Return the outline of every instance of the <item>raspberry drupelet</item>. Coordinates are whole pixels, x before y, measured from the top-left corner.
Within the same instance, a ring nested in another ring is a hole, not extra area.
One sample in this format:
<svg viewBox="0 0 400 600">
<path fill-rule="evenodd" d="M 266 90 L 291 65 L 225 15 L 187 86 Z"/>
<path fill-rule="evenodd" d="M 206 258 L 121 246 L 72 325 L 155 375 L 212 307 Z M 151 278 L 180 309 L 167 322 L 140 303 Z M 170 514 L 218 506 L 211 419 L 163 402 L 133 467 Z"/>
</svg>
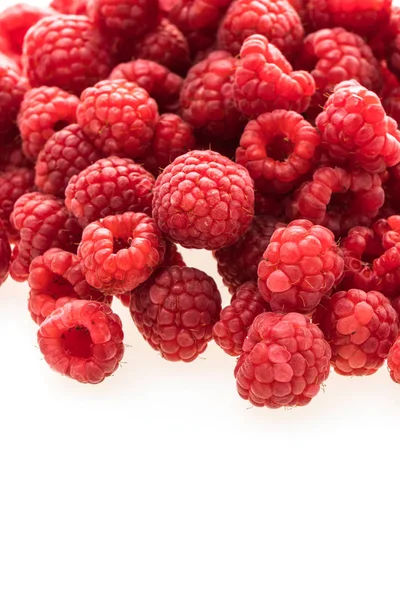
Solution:
<svg viewBox="0 0 400 600">
<path fill-rule="evenodd" d="M 153 188 L 155 181 L 154 177 L 141 166 L 129 159 L 111 156 L 111 157 L 99 160 L 82 171 L 78 174 L 73 176 L 66 189 L 65 196 L 65 203 L 68 210 L 76 217 L 83 228 L 92 222 L 110 215 L 121 214 L 128 212 L 142 212 L 151 213 L 152 207 Z"/>
<path fill-rule="evenodd" d="M 22 60 L 25 73 L 30 83 L 34 87 L 45 85 L 50 86 L 56 86 L 71 93 L 78 95 L 86 88 L 107 76 L 112 66 L 110 49 L 107 40 L 86 16 L 79 16 L 58 14 L 41 20 L 29 30 L 24 40 Z"/>
<path fill-rule="evenodd" d="M 124 354 L 123 335 L 121 320 L 107 305 L 94 301 L 76 299 L 57 309 L 40 325 L 38 333 L 38 342 L 40 350 L 49 366 L 60 374 L 65 375 L 82 383 L 98 384 L 116 371 Z"/>
<path fill-rule="evenodd" d="M 342 27 L 363 36 L 367 36 L 380 30 L 388 24 L 390 15 L 392 0 L 308 0 L 307 7 L 308 18 L 315 29 L 321 29 L 325 27 Z"/>
<path fill-rule="evenodd" d="M 398 77 L 400 76 L 400 6 L 393 6 L 391 12 L 389 26 L 385 32 L 384 54 L 386 57 L 389 69 Z"/>
<path fill-rule="evenodd" d="M 212 30 L 215 34 L 221 17 L 231 3 L 231 0 L 176 0 L 173 5 L 169 13 L 169 17 L 179 28 L 185 34 L 198 30 Z"/>
<path fill-rule="evenodd" d="M 322 226 L 314 225 L 308 220 L 295 220 L 286 227 L 276 229 L 272 235 L 271 240 L 258 267 L 258 282 L 260 291 L 265 300 L 269 303 L 273 311 L 297 311 L 303 313 L 311 313 L 317 306 L 324 296 L 329 296 L 335 286 L 343 275 L 344 264 L 341 252 L 335 243 L 333 232 Z"/>
<path fill-rule="evenodd" d="M 101 221 L 95 221 L 91 223 L 84 229 L 81 242 L 78 248 L 78 256 L 81 262 L 81 268 L 88 284 L 104 293 L 115 295 L 122 294 L 130 291 L 149 278 L 152 273 L 163 261 L 165 250 L 165 242 L 156 224 L 152 218 L 143 213 L 126 212 L 121 215 L 113 215 L 106 217 Z"/>
<path fill-rule="evenodd" d="M 134 83 L 123 80 L 106 80 L 98 83 L 93 87 L 87 89 L 82 93 L 77 111 L 77 119 L 84 132 L 92 139 L 96 147 L 108 156 L 114 154 L 135 158 L 144 154 L 150 146 L 159 117 L 156 103 L 143 88 Z"/>
<path fill-rule="evenodd" d="M 4 283 L 8 276 L 11 260 L 11 249 L 6 230 L 0 218 L 0 286 Z"/>
<path fill-rule="evenodd" d="M 15 204 L 19 197 L 26 193 L 33 191 L 34 187 L 34 170 L 22 167 L 9 170 L 0 174 L 0 218 L 9 235 L 10 239 L 14 240 L 19 236 L 10 223 L 10 217 Z"/>
<path fill-rule="evenodd" d="M 390 375 L 390 376 L 395 383 L 400 383 L 400 336 L 395 342 L 389 352 L 387 359 L 387 363 Z"/>
<path fill-rule="evenodd" d="M 240 139 L 240 144 L 236 152 L 236 161 L 247 168 L 254 181 L 256 190 L 261 193 L 274 194 L 284 194 L 292 190 L 314 166 L 319 158 L 320 136 L 315 127 L 294 111 L 276 110 L 269 113 L 265 113 L 248 123 Z"/>
<path fill-rule="evenodd" d="M 50 3 L 50 7 L 55 10 L 62 13 L 66 14 L 77 15 L 87 15 L 87 0 L 52 0 Z"/>
<path fill-rule="evenodd" d="M 68 125 L 76 122 L 76 114 L 79 101 L 77 97 L 57 87 L 51 87 L 41 86 L 28 91 L 23 99 L 18 117 L 18 124 L 21 134 L 23 151 L 30 160 L 35 161 L 46 142 L 53 134 Z"/>
<path fill-rule="evenodd" d="M 0 13 L 0 29 L 2 36 L 5 36 L 10 45 L 10 50 L 18 56 L 22 53 L 23 42 L 28 30 L 44 17 L 50 16 L 55 14 L 51 8 L 34 6 L 30 4 L 21 2 L 8 7 Z"/>
<path fill-rule="evenodd" d="M 213 328 L 213 339 L 226 353 L 232 356 L 240 356 L 243 350 L 243 343 L 247 335 L 249 328 L 257 316 L 269 309 L 268 305 L 263 299 L 255 282 L 247 282 L 240 286 L 233 296 L 229 305 L 222 309 L 219 319 Z"/>
<path fill-rule="evenodd" d="M 20 167 L 32 168 L 32 163 L 23 153 L 21 141 L 19 134 L 16 131 L 16 135 L 13 139 L 5 141 L 0 141 L 0 170 L 3 171 L 13 170 Z"/>
<path fill-rule="evenodd" d="M 311 323 L 308 317 L 295 313 L 283 314 L 266 312 L 256 317 L 243 344 L 243 352 L 238 361 L 235 371 L 238 391 L 241 397 L 248 400 L 256 406 L 273 408 L 303 406 L 308 404 L 318 393 L 322 384 L 329 377 L 331 350 L 318 326 Z"/>
<path fill-rule="evenodd" d="M 5 136 L 13 130 L 22 100 L 29 87 L 26 78 L 22 77 L 18 70 L 13 68 L 0 58 L 0 136 Z"/>
<path fill-rule="evenodd" d="M 179 157 L 165 169 L 155 182 L 153 206 L 153 216 L 162 231 L 173 241 L 187 248 L 201 248 L 215 250 L 234 243 L 244 234 L 250 225 L 254 214 L 254 190 L 253 183 L 246 169 L 234 163 L 227 158 L 213 151 L 193 151 Z"/>
<path fill-rule="evenodd" d="M 341 240 L 341 246 L 343 253 L 345 267 L 344 270 L 344 276 L 339 285 L 340 290 L 360 289 L 367 292 L 378 289 L 378 279 L 376 274 L 373 269 L 373 261 L 384 253 L 381 236 L 377 232 L 375 227 L 371 228 L 363 226 L 355 226 L 349 230 L 348 235 Z"/>
<path fill-rule="evenodd" d="M 161 270 L 153 276 L 150 280 L 134 290 L 131 296 L 130 312 L 133 320 L 145 340 L 167 360 L 189 362 L 194 360 L 205 351 L 208 343 L 212 338 L 212 329 L 219 316 L 221 309 L 221 297 L 214 280 L 205 273 L 195 268 L 173 266 Z"/>
<path fill-rule="evenodd" d="M 87 5 L 87 12 L 89 17 L 110 36 L 115 36 L 124 38 L 139 37 L 143 35 L 153 28 L 156 24 L 158 15 L 158 4 L 157 0 L 117 0 L 88 0 Z"/>
<path fill-rule="evenodd" d="M 372 375 L 382 366 L 399 332 L 397 313 L 387 298 L 377 291 L 366 292 L 358 289 L 336 292 L 332 297 L 322 302 L 315 313 L 314 320 L 321 328 L 332 350 L 332 364 L 336 372 L 342 375 L 353 376 Z"/>
<path fill-rule="evenodd" d="M 315 92 L 315 83 L 313 77 L 306 71 L 295 71 L 279 50 L 262 35 L 256 34 L 247 38 L 242 45 L 240 53 L 240 60 L 234 74 L 234 96 L 235 102 L 242 114 L 249 118 L 255 118 L 264 113 L 277 109 L 293 110 L 302 113 L 306 111 Z"/>
</svg>

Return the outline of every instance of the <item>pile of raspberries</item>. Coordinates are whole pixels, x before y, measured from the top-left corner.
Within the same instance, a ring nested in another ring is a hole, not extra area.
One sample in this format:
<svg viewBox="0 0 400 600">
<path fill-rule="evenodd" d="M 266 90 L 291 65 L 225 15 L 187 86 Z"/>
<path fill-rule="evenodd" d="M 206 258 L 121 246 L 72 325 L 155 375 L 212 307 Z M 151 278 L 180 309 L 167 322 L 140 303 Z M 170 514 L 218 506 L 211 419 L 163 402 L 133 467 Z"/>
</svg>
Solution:
<svg viewBox="0 0 400 600">
<path fill-rule="evenodd" d="M 166 360 L 189 362 L 197 358 L 212 340 L 236 360 L 235 375 L 239 394 L 254 405 L 274 408 L 306 405 L 316 396 L 332 369 L 344 376 L 372 375 L 387 362 L 392 379 L 400 384 L 400 8 L 385 0 L 54 0 L 46 10 L 22 3 L 0 12 L 0 285 L 9 277 L 29 285 L 28 309 L 38 328 L 39 349 L 51 368 L 82 383 L 98 384 L 117 371 L 124 353 L 124 333 L 112 305 L 122 301 L 143 338 Z M 222 280 L 232 295 L 230 304 L 222 308 L 220 292 L 211 276 L 184 263 L 179 247 L 212 251 Z"/>
</svg>

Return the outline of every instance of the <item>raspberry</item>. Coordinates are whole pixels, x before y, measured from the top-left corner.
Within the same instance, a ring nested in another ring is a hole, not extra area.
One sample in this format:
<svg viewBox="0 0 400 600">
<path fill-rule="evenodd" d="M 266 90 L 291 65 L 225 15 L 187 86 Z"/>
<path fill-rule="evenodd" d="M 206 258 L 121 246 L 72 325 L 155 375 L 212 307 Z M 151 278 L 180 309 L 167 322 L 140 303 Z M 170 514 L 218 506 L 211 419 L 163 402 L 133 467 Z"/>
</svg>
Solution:
<svg viewBox="0 0 400 600">
<path fill-rule="evenodd" d="M 153 216 L 162 231 L 172 240 L 188 248 L 218 249 L 233 243 L 239 239 L 248 229 L 254 214 L 254 191 L 252 181 L 246 169 L 215 152 L 209 151 L 193 151 L 176 158 L 158 178 L 154 189 Z"/>
<path fill-rule="evenodd" d="M 327 152 L 331 159 L 342 164 L 348 162 L 350 157 L 352 164 L 360 166 L 371 172 L 381 171 L 400 162 L 400 137 L 395 121 L 386 115 L 378 96 L 373 92 L 368 90 L 355 81 L 351 80 L 337 85 L 326 103 L 323 111 L 317 117 L 316 124 L 321 133 L 323 147 Z"/>
<path fill-rule="evenodd" d="M 152 61 L 140 59 L 126 63 L 122 63 L 113 69 L 109 77 L 110 80 L 119 79 L 124 79 L 135 83 L 147 91 L 149 95 L 155 99 L 161 112 L 177 109 L 179 102 L 179 97 L 183 81 L 180 76 L 172 72 L 167 68 Z"/>
<path fill-rule="evenodd" d="M 399 331 L 397 314 L 387 298 L 380 293 L 375 291 L 366 292 L 358 289 L 338 292 L 321 304 L 317 309 L 314 320 L 321 328 L 332 350 L 332 363 L 336 372 L 342 375 L 353 376 L 372 375 L 382 366 Z"/>
<path fill-rule="evenodd" d="M 30 29 L 25 38 L 22 58 L 24 67 L 24 71 L 32 86 L 56 86 L 67 91 L 78 95 L 86 88 L 107 76 L 111 67 L 111 56 L 107 41 L 86 16 L 73 16 L 60 14 L 43 19 Z"/>
<path fill-rule="evenodd" d="M 341 290 L 359 289 L 368 292 L 378 288 L 378 284 L 377 277 L 373 270 L 372 265 L 374 259 L 382 255 L 384 251 L 381 238 L 376 231 L 370 228 L 362 226 L 355 226 L 349 231 L 347 236 L 341 242 L 345 264 L 344 277 L 339 286 Z"/>
<path fill-rule="evenodd" d="M 224 51 L 217 51 L 211 53 L 206 59 L 193 66 L 189 71 L 182 87 L 180 100 L 182 117 L 196 129 L 204 135 L 226 139 L 231 139 L 240 134 L 243 128 L 242 119 L 233 99 L 233 83 L 237 60 Z"/>
<path fill-rule="evenodd" d="M 308 12 L 308 16 L 315 29 L 321 29 L 325 27 L 343 27 L 364 36 L 368 35 L 380 30 L 388 23 L 391 9 L 391 0 L 308 0 L 307 8 Z"/>
<path fill-rule="evenodd" d="M 124 354 L 123 335 L 122 325 L 119 317 L 113 313 L 109 306 L 95 301 L 74 300 L 57 309 L 40 325 L 38 333 L 38 341 L 40 350 L 49 366 L 56 371 L 82 383 L 98 384 L 116 371 Z"/>
<path fill-rule="evenodd" d="M 3 224 L 12 240 L 17 237 L 17 233 L 10 224 L 10 217 L 15 203 L 19 197 L 26 193 L 33 191 L 34 185 L 34 173 L 32 169 L 24 168 L 16 168 L 0 174 L 0 221 L 3 221 Z"/>
<path fill-rule="evenodd" d="M 248 400 L 256 406 L 273 408 L 303 406 L 309 403 L 318 393 L 321 385 L 329 376 L 331 351 L 320 329 L 305 316 L 295 313 L 284 314 L 267 313 L 257 316 L 249 330 L 248 335 L 243 345 L 243 353 L 239 359 L 235 371 L 238 391 L 241 397 Z"/>
<path fill-rule="evenodd" d="M 63 197 L 70 178 L 79 173 L 100 158 L 99 152 L 95 148 L 93 143 L 86 135 L 78 124 L 72 124 L 54 133 L 46 142 L 37 159 L 35 170 L 36 174 L 35 181 L 37 188 L 44 193 Z"/>
<path fill-rule="evenodd" d="M 284 310 L 285 312 L 293 310 L 303 313 L 311 313 L 320 302 L 323 297 L 329 295 L 342 276 L 344 265 L 340 250 L 335 244 L 333 232 L 322 226 L 314 225 L 308 220 L 295 220 L 286 227 L 277 229 L 272 235 L 270 243 L 258 268 L 258 283 L 261 294 L 274 311 Z"/>
<path fill-rule="evenodd" d="M 391 11 L 389 27 L 384 32 L 384 36 L 386 43 L 384 44 L 384 48 L 389 68 L 393 71 L 395 75 L 400 76 L 400 6 L 393 6 Z"/>
<path fill-rule="evenodd" d="M 228 354 L 234 356 L 238 356 L 242 353 L 243 343 L 247 335 L 249 328 L 252 324 L 256 316 L 268 310 L 268 305 L 263 299 L 258 290 L 256 282 L 248 282 L 240 286 L 232 298 L 230 304 L 221 311 L 220 317 L 213 329 L 213 337 L 215 342 Z"/>
<path fill-rule="evenodd" d="M 383 97 L 382 104 L 385 111 L 388 116 L 392 118 L 396 121 L 398 126 L 400 122 L 400 86 L 392 90 L 388 96 Z"/>
<path fill-rule="evenodd" d="M 81 260 L 81 268 L 89 285 L 105 293 L 116 295 L 130 291 L 149 278 L 153 270 L 162 262 L 165 251 L 165 243 L 158 228 L 152 218 L 142 213 L 125 212 L 124 214 L 105 217 L 102 221 L 95 221 L 91 223 L 84 229 L 81 242 L 78 248 L 78 256 Z"/>
<path fill-rule="evenodd" d="M 227 247 L 214 252 L 214 256 L 217 261 L 218 272 L 222 278 L 224 283 L 232 294 L 236 291 L 239 286 L 249 281 L 257 281 L 257 268 L 270 241 L 272 235 L 276 227 L 281 225 L 276 218 L 267 216 L 261 216 L 254 218 L 247 232 L 235 243 Z"/>
<path fill-rule="evenodd" d="M 216 31 L 220 19 L 232 0 L 176 0 L 170 11 L 169 16 L 172 22 L 176 24 L 182 32 L 187 33 L 204 29 Z"/>
<path fill-rule="evenodd" d="M 76 96 L 70 94 L 56 87 L 48 87 L 42 86 L 31 90 L 26 93 L 18 116 L 18 125 L 21 133 L 23 150 L 27 157 L 33 161 L 35 160 L 48 139 L 57 131 L 72 123 L 76 122 L 76 113 L 79 100 Z"/>
<path fill-rule="evenodd" d="M 318 131 L 296 112 L 283 110 L 277 110 L 261 115 L 256 119 L 248 123 L 240 139 L 240 145 L 236 152 L 236 161 L 247 168 L 254 181 L 257 191 L 264 193 L 276 193 L 283 194 L 292 190 L 313 167 L 318 157 L 320 138 Z"/>
<path fill-rule="evenodd" d="M 390 298 L 400 294 L 400 245 L 398 242 L 396 245 L 388 249 L 379 257 L 374 260 L 373 265 L 373 271 L 377 278 L 377 288 Z"/>
<path fill-rule="evenodd" d="M 134 83 L 123 80 L 106 81 L 98 82 L 93 88 L 88 88 L 82 93 L 77 112 L 78 123 L 84 131 L 93 141 L 96 147 L 108 155 L 115 154 L 125 154 L 132 158 L 143 155 L 150 145 L 159 116 L 156 102 L 150 97 L 146 91 Z"/>
<path fill-rule="evenodd" d="M 234 56 L 239 54 L 242 43 L 250 36 L 257 33 L 263 35 L 289 59 L 295 55 L 302 43 L 304 31 L 299 15 L 287 0 L 234 0 L 230 6 L 219 27 L 217 40 L 219 48 L 228 51 Z"/>
<path fill-rule="evenodd" d="M 4 142 L 0 144 L 0 170 L 3 171 L 14 170 L 15 168 L 26 167 L 32 167 L 32 163 L 24 154 L 22 150 L 21 141 L 19 136 L 14 139 L 10 141 Z"/>
<path fill-rule="evenodd" d="M 237 106 L 244 116 L 254 119 L 263 113 L 278 109 L 294 110 L 298 112 L 305 112 L 309 105 L 312 97 L 315 92 L 315 83 L 313 78 L 307 71 L 294 71 L 281 52 L 263 36 L 255 34 L 247 38 L 242 45 L 240 53 L 240 60 L 234 76 L 234 98 Z"/>
<path fill-rule="evenodd" d="M 107 216 L 129 212 L 142 212 L 151 213 L 152 203 L 152 192 L 155 182 L 154 177 L 141 166 L 129 159 L 117 157 L 111 157 L 99 160 L 82 171 L 78 175 L 74 175 L 68 184 L 65 195 L 65 204 L 69 211 L 76 217 L 83 228 L 92 222 Z"/>
<path fill-rule="evenodd" d="M 87 10 L 88 16 L 106 32 L 110 35 L 128 38 L 132 37 L 136 38 L 143 35 L 152 29 L 156 25 L 158 14 L 158 4 L 157 0 L 116 0 L 88 0 L 87 5 Z"/>
<path fill-rule="evenodd" d="M 398 338 L 390 350 L 387 358 L 387 362 L 390 376 L 395 383 L 400 383 L 400 338 Z"/>
<path fill-rule="evenodd" d="M 50 6 L 52 9 L 65 14 L 78 15 L 87 15 L 87 0 L 53 0 L 50 2 Z"/>
<path fill-rule="evenodd" d="M 50 248 L 55 247 L 75 253 L 82 232 L 75 219 L 70 217 L 62 201 L 50 195 L 42 194 L 38 192 L 23 194 L 16 202 L 11 217 L 11 224 L 19 231 L 20 237 L 17 255 L 12 262 L 10 272 L 12 277 L 17 281 L 25 281 L 28 277 L 30 264 L 35 257 L 41 255 Z"/>
<path fill-rule="evenodd" d="M 0 60 L 0 136 L 6 135 L 13 129 L 24 95 L 28 89 L 28 83 L 26 79 L 22 77 L 18 71 L 12 68 L 2 60 Z"/>
<path fill-rule="evenodd" d="M 147 282 L 133 291 L 131 298 L 130 313 L 135 324 L 145 340 L 167 360 L 190 362 L 194 360 L 205 351 L 208 343 L 212 338 L 212 329 L 214 324 L 218 319 L 221 308 L 221 298 L 214 280 L 203 272 L 194 268 L 174 266 L 160 270 Z"/>
<path fill-rule="evenodd" d="M 6 230 L 1 220 L 0 221 L 0 286 L 4 283 L 8 276 L 11 259 L 11 248 L 8 239 Z"/>
<path fill-rule="evenodd" d="M 0 30 L 9 42 L 11 51 L 18 55 L 22 53 L 22 49 L 24 38 L 28 30 L 43 18 L 54 14 L 54 11 L 49 8 L 36 7 L 26 3 L 17 3 L 7 8 L 0 13 Z"/>
</svg>

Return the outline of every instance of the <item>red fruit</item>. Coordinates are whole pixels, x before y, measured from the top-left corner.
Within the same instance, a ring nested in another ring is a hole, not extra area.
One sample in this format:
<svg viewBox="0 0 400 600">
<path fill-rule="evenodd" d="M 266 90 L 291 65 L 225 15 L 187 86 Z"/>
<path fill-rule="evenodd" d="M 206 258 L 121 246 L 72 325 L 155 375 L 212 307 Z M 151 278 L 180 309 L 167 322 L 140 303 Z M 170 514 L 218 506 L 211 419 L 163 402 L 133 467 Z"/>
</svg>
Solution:
<svg viewBox="0 0 400 600">
<path fill-rule="evenodd" d="M 343 290 L 359 289 L 367 292 L 378 289 L 378 282 L 376 274 L 372 268 L 373 261 L 384 253 L 384 249 L 382 245 L 382 239 L 375 229 L 362 226 L 357 226 L 350 229 L 347 236 L 341 242 L 345 264 L 344 275 L 339 287 Z"/>
<path fill-rule="evenodd" d="M 118 36 L 124 38 L 139 37 L 149 31 L 156 25 L 158 14 L 158 0 L 88 0 L 87 5 L 88 16 L 97 24 L 109 35 Z"/>
<path fill-rule="evenodd" d="M 390 350 L 388 355 L 387 362 L 390 376 L 395 383 L 400 383 L 400 338 L 398 338 Z"/>
<path fill-rule="evenodd" d="M 7 232 L 0 219 L 0 287 L 4 282 L 8 276 L 11 259 L 11 248 L 8 239 Z"/>
<path fill-rule="evenodd" d="M 381 30 L 388 23 L 391 9 L 391 4 L 392 0 L 308 0 L 307 9 L 309 18 L 315 29 L 320 29 L 324 27 L 343 27 L 364 36 L 372 34 Z"/>
<path fill-rule="evenodd" d="M 28 30 L 40 20 L 43 18 L 54 14 L 54 11 L 49 8 L 44 8 L 24 3 L 17 3 L 7 8 L 0 13 L 0 29 L 3 37 L 5 36 L 10 45 L 10 51 L 18 55 L 21 54 L 24 38 Z"/>
<path fill-rule="evenodd" d="M 79 15 L 87 15 L 87 0 L 52 0 L 50 3 L 50 7 L 55 10 L 62 13 L 66 14 Z"/>
<path fill-rule="evenodd" d="M 34 173 L 32 169 L 26 168 L 16 168 L 0 174 L 0 220 L 11 238 L 17 237 L 17 233 L 10 224 L 10 217 L 17 199 L 24 194 L 32 191 L 34 187 Z"/>
<path fill-rule="evenodd" d="M 0 144 L 0 170 L 3 171 L 14 170 L 15 168 L 26 167 L 32 167 L 32 163 L 23 153 L 21 144 L 21 140 L 18 132 L 18 137 L 16 137 L 10 141 L 5 141 Z"/>
<path fill-rule="evenodd" d="M 0 60 L 0 136 L 5 136 L 14 129 L 16 120 L 24 95 L 28 89 L 28 83 L 26 79 L 22 77 L 18 70 L 13 68 L 3 60 Z"/>
</svg>

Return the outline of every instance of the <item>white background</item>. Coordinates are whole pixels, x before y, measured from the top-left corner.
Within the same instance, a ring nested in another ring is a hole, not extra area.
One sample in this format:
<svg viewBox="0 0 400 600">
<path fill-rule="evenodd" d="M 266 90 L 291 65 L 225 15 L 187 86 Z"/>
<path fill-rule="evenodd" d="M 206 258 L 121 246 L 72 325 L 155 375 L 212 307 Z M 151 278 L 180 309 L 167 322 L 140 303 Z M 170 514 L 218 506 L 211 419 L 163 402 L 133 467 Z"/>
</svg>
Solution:
<svg viewBox="0 0 400 600">
<path fill-rule="evenodd" d="M 391 381 L 385 368 L 373 378 L 347 379 L 332 375 L 324 391 L 306 408 L 286 410 L 255 409 L 238 397 L 232 372 L 235 363 L 214 345 L 192 365 L 166 363 L 138 335 L 127 311 L 115 300 L 114 307 L 123 319 L 127 346 L 124 362 L 117 374 L 99 387 L 82 386 L 49 370 L 36 346 L 36 329 L 26 309 L 27 285 L 9 281 L 0 289 L 0 600 L 150 600 L 226 600 L 318 600 L 399 599 L 400 496 L 398 483 L 400 468 L 400 388 Z M 206 252 L 184 253 L 188 263 L 216 276 L 215 264 Z"/>
</svg>

